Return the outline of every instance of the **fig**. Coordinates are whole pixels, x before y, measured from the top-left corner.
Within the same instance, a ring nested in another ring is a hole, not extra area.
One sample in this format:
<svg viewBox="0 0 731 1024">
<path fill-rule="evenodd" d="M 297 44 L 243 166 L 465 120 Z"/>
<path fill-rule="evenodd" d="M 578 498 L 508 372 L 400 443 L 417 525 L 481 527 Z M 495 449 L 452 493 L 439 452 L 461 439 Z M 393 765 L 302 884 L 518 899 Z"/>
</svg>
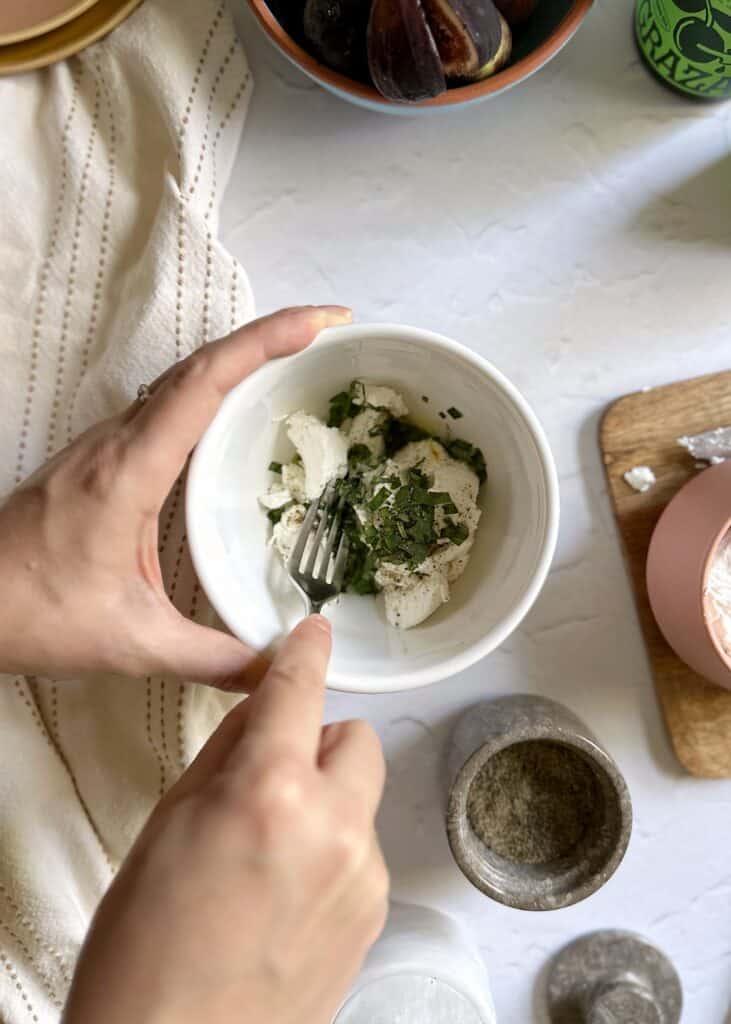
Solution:
<svg viewBox="0 0 731 1024">
<path fill-rule="evenodd" d="M 471 80 L 482 76 L 481 69 L 494 59 L 501 47 L 503 35 L 500 16 L 492 0 L 421 0 L 441 59 L 444 72 L 448 79 Z"/>
<path fill-rule="evenodd" d="M 500 69 L 510 57 L 512 42 L 510 28 L 491 0 L 374 0 L 368 26 L 368 64 L 374 84 L 385 97 L 399 101 L 413 102 L 436 96 L 446 89 L 447 81 L 477 81 Z"/>
<path fill-rule="evenodd" d="M 446 81 L 440 55 L 420 0 L 374 0 L 371 10 L 367 33 L 368 60 L 371 76 L 376 87 L 386 98 L 401 102 L 414 102 L 436 96 L 446 90 Z"/>
<path fill-rule="evenodd" d="M 511 27 L 515 27 L 524 23 L 533 13 L 538 4 L 538 0 L 495 0 L 495 5 Z"/>
<path fill-rule="evenodd" d="M 366 32 L 370 7 L 370 0 L 306 0 L 303 17 L 303 25 L 305 37 L 313 54 L 324 64 L 334 70 L 355 78 L 363 78 L 367 70 Z"/>
<path fill-rule="evenodd" d="M 476 77 L 480 80 L 487 78 L 493 75 L 503 68 L 508 62 L 512 53 L 512 33 L 509 25 L 505 18 L 500 15 L 501 29 L 501 39 L 499 47 L 492 59 L 482 66 L 479 73 Z"/>
</svg>

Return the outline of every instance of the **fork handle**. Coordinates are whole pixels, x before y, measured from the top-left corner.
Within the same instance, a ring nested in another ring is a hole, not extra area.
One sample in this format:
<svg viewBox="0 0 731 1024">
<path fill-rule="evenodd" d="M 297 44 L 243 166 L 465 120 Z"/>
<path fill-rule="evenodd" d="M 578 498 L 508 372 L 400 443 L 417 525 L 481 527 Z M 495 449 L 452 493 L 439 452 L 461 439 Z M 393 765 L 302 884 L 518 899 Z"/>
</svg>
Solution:
<svg viewBox="0 0 731 1024">
<path fill-rule="evenodd" d="M 308 615 L 320 614 L 326 602 L 324 601 L 313 601 L 307 596 L 305 596 L 306 614 Z"/>
</svg>

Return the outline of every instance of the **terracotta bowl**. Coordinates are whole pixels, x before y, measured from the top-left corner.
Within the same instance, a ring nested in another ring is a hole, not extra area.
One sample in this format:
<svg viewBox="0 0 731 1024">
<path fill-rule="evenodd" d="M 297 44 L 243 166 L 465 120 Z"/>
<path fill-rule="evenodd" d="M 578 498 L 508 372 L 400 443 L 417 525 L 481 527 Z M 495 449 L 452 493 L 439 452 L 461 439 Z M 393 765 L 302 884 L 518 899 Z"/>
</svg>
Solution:
<svg viewBox="0 0 731 1024">
<path fill-rule="evenodd" d="M 731 689 L 731 661 L 709 623 L 706 608 L 705 589 L 712 561 L 721 542 L 731 527 L 731 461 L 702 471 L 680 490 L 664 511 L 654 531 L 647 559 L 647 589 L 654 615 L 666 640 L 680 658 L 702 676 L 720 686 Z"/>
<path fill-rule="evenodd" d="M 300 24 L 303 3 L 292 4 L 292 0 L 247 0 L 267 36 L 280 52 L 312 79 L 329 91 L 350 102 L 379 112 L 417 114 L 454 106 L 473 104 L 498 94 L 526 79 L 543 66 L 570 40 L 591 8 L 593 0 L 541 0 L 536 10 L 526 24 L 515 30 L 512 64 L 491 78 L 480 82 L 450 89 L 436 98 L 416 104 L 398 104 L 385 99 L 372 85 L 351 79 L 324 66 L 303 48 Z"/>
</svg>

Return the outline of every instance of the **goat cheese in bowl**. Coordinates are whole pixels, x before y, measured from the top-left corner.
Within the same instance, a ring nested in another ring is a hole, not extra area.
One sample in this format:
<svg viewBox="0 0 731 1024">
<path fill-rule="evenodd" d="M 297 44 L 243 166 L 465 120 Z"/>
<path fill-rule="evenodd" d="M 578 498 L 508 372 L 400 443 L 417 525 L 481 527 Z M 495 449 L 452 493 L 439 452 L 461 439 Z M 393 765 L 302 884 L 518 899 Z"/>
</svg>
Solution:
<svg viewBox="0 0 731 1024">
<path fill-rule="evenodd" d="M 482 357 L 440 334 L 401 325 L 358 324 L 326 330 L 309 348 L 291 358 L 270 361 L 230 392 L 193 456 L 188 474 L 186 504 L 187 536 L 199 580 L 215 611 L 233 633 L 256 649 L 271 654 L 303 615 L 303 602 L 290 581 L 278 549 L 271 542 L 273 526 L 266 517 L 297 520 L 296 506 L 305 504 L 331 473 L 341 480 L 353 449 L 362 444 L 377 463 L 391 456 L 406 486 L 409 471 L 429 465 L 435 479 L 423 490 L 447 493 L 458 512 L 445 514 L 471 531 L 468 558 L 454 542 L 447 550 L 449 601 L 443 601 L 414 628 L 394 628 L 387 616 L 385 584 L 403 582 L 416 603 L 410 580 L 387 579 L 386 572 L 401 572 L 380 567 L 383 598 L 351 591 L 324 609 L 333 626 L 333 650 L 327 684 L 336 689 L 374 693 L 416 688 L 460 672 L 499 646 L 519 624 L 540 591 L 552 559 L 558 526 L 558 487 L 551 453 L 536 416 L 512 384 Z M 448 455 L 467 466 L 478 449 L 490 473 L 478 491 L 473 523 L 470 519 L 472 478 L 458 473 L 431 439 L 440 439 Z M 404 436 L 396 447 L 382 431 L 384 415 L 387 421 L 416 423 L 428 436 Z M 366 410 L 351 416 L 350 380 L 371 388 Z M 332 414 L 332 397 L 338 396 L 333 434 L 321 434 Z M 437 603 L 431 594 L 413 616 Z M 418 456 L 410 444 L 427 446 Z M 301 450 L 302 466 L 292 458 Z M 281 474 L 268 467 L 281 463 Z"/>
<path fill-rule="evenodd" d="M 409 629 L 422 623 L 450 598 L 450 588 L 465 570 L 481 515 L 477 502 L 479 489 L 486 479 L 485 459 L 478 447 L 447 432 L 437 438 L 407 418 L 410 411 L 402 395 L 394 388 L 356 379 L 330 399 L 327 424 L 305 411 L 296 411 L 286 419 L 287 435 L 295 450 L 293 461 L 268 466 L 277 478 L 259 499 L 273 524 L 272 543 L 287 565 L 310 502 L 317 499 L 327 485 L 334 482 L 336 498 L 343 504 L 343 526 L 350 542 L 344 590 L 361 595 L 383 594 L 386 619 L 393 627 Z M 457 419 L 462 415 L 453 407 L 440 415 Z"/>
</svg>

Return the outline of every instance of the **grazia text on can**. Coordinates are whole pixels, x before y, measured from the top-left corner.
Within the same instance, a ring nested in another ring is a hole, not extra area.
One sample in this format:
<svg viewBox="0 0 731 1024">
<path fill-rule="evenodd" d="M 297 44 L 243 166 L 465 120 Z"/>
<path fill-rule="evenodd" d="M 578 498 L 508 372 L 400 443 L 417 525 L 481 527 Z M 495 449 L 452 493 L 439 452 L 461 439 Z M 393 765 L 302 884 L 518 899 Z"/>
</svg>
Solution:
<svg viewBox="0 0 731 1024">
<path fill-rule="evenodd" d="M 702 99 L 719 100 L 731 98 L 731 0 L 638 0 L 636 11 L 636 35 L 641 54 L 653 72 L 668 85 L 687 95 Z"/>
</svg>

